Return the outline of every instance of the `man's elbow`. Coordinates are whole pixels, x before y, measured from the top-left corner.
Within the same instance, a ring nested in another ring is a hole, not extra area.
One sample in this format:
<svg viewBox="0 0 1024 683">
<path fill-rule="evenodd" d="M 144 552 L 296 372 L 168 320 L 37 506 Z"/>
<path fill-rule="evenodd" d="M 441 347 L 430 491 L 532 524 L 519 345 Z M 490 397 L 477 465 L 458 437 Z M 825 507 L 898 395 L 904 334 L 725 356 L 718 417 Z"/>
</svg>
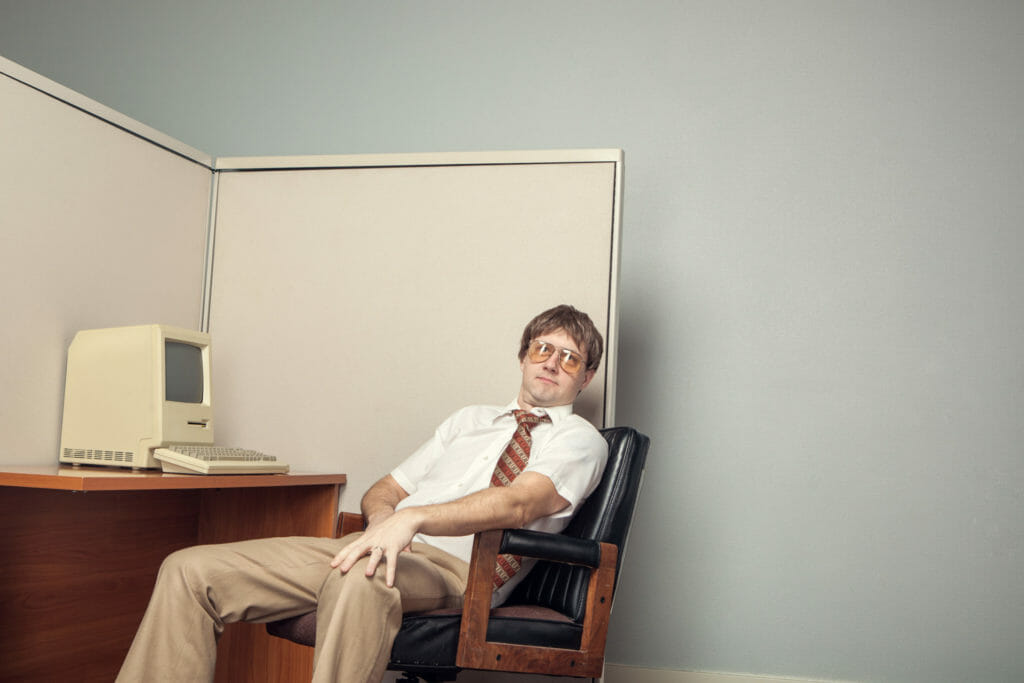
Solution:
<svg viewBox="0 0 1024 683">
<path fill-rule="evenodd" d="M 569 506 L 569 502 L 559 494 L 549 478 L 541 474 L 525 472 L 513 484 L 504 490 L 508 503 L 505 509 L 511 521 L 507 528 L 522 528 L 537 520 L 557 513 Z"/>
<path fill-rule="evenodd" d="M 516 498 L 510 501 L 503 516 L 505 520 L 503 527 L 512 529 L 523 528 L 537 518 L 536 514 L 529 503 L 529 501 Z"/>
<path fill-rule="evenodd" d="M 511 521 L 507 528 L 523 528 L 539 519 L 555 514 L 568 506 L 568 502 L 559 497 L 557 501 L 522 499 L 516 501 L 510 505 L 509 510 Z"/>
</svg>

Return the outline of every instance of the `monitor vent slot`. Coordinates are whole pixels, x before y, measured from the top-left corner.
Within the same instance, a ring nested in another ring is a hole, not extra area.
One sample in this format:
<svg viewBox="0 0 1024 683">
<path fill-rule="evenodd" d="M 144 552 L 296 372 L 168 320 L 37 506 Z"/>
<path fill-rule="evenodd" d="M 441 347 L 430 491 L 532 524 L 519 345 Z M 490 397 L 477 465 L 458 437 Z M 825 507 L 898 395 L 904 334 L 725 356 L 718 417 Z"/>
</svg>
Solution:
<svg viewBox="0 0 1024 683">
<path fill-rule="evenodd" d="M 77 461 L 104 463 L 131 463 L 133 459 L 133 452 L 105 450 L 87 449 L 78 449 L 64 448 L 64 454 L 65 458 Z"/>
</svg>

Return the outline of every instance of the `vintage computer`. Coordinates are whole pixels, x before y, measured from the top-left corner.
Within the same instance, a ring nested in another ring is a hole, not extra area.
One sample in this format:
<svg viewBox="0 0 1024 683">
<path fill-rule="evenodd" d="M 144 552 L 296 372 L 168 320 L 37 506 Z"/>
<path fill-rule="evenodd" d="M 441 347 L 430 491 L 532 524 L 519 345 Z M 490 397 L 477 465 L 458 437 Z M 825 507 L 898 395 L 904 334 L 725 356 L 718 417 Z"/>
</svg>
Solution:
<svg viewBox="0 0 1024 683">
<path fill-rule="evenodd" d="M 158 468 L 171 472 L 204 474 L 288 472 L 288 466 L 272 456 L 248 449 L 215 447 L 211 380 L 211 338 L 204 332 L 156 324 L 79 331 L 71 342 L 68 353 L 59 461 L 67 464 L 127 467 L 139 469 Z"/>
</svg>

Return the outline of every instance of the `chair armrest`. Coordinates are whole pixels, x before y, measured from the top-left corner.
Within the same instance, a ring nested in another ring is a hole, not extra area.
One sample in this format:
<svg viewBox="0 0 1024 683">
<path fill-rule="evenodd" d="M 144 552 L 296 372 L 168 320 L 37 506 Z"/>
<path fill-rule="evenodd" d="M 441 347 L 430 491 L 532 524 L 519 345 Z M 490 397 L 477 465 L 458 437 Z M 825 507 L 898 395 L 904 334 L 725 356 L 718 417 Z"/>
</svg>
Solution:
<svg viewBox="0 0 1024 683">
<path fill-rule="evenodd" d="M 336 537 L 341 537 L 348 534 L 365 530 L 365 519 L 361 513 L 356 513 L 341 511 L 337 521 Z"/>
<path fill-rule="evenodd" d="M 603 671 L 604 652 L 611 607 L 618 550 L 613 544 L 590 542 L 573 543 L 573 539 L 560 537 L 557 543 L 547 539 L 537 544 L 538 532 L 493 530 L 480 533 L 475 536 L 463 610 L 456 664 L 461 668 L 512 671 L 583 677 L 599 677 Z M 508 551 L 510 546 L 519 554 L 555 561 L 593 566 L 589 582 L 580 648 L 576 650 L 522 645 L 487 641 L 486 636 L 491 607 L 494 567 L 498 553 Z M 569 559 L 556 557 L 555 547 L 562 545 L 574 547 Z M 596 544 L 598 560 L 591 565 L 591 551 L 577 546 Z M 520 553 L 532 541 L 536 547 Z M 503 550 L 503 538 L 511 537 Z"/>
<path fill-rule="evenodd" d="M 584 565 L 596 569 L 601 563 L 601 544 L 591 539 L 582 539 L 556 534 L 523 529 L 504 531 L 499 552 L 506 553 L 567 564 Z"/>
</svg>

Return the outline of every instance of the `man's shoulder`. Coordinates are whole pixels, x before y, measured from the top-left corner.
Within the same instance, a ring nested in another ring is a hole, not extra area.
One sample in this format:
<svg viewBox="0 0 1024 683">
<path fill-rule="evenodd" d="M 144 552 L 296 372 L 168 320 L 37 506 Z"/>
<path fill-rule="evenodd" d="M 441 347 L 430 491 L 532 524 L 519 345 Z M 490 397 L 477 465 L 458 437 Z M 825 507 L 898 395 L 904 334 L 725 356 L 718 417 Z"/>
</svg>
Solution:
<svg viewBox="0 0 1024 683">
<path fill-rule="evenodd" d="M 451 418 L 465 418 L 463 417 L 476 418 L 492 419 L 508 411 L 507 408 L 495 405 L 479 404 L 471 404 L 463 407 L 457 410 L 452 414 Z"/>
<path fill-rule="evenodd" d="M 558 422 L 554 427 L 552 436 L 556 441 L 564 443 L 569 442 L 591 449 L 602 449 L 606 447 L 606 442 L 600 431 L 588 420 L 579 415 L 573 413 Z"/>
<path fill-rule="evenodd" d="M 571 413 L 565 417 L 563 421 L 566 425 L 571 427 L 576 430 L 589 433 L 600 438 L 600 430 L 591 422 L 577 413 Z"/>
<path fill-rule="evenodd" d="M 500 406 L 477 404 L 463 407 L 450 414 L 441 427 L 460 431 L 464 429 L 492 424 L 506 409 Z"/>
</svg>

